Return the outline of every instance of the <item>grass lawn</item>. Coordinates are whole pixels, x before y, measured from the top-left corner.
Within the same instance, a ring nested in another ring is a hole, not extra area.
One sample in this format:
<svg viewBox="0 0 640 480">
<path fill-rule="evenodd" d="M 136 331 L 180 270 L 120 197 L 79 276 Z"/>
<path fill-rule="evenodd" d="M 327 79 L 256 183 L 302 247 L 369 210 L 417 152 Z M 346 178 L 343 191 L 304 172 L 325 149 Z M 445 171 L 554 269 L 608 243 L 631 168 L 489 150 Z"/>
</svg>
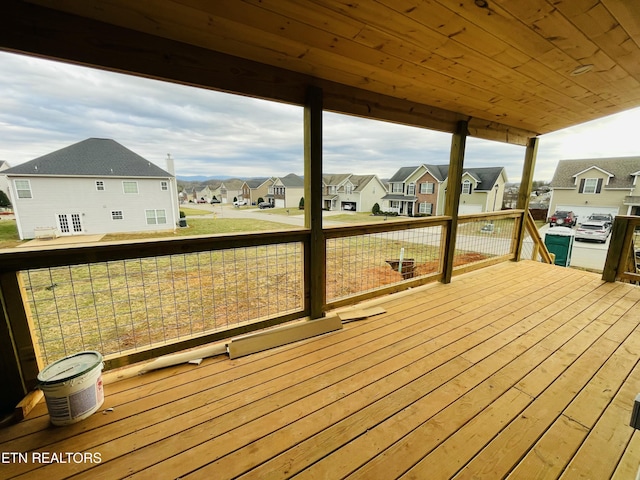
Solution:
<svg viewBox="0 0 640 480">
<path fill-rule="evenodd" d="M 179 210 L 183 212 L 187 216 L 195 216 L 211 214 L 212 212 L 207 210 L 192 208 L 185 207 L 181 207 Z"/>
<path fill-rule="evenodd" d="M 5 248 L 11 248 L 15 247 L 21 243 L 21 241 L 18 234 L 16 222 L 15 220 L 10 220 L 4 219 L 0 221 L 0 249 Z"/>
<path fill-rule="evenodd" d="M 189 218 L 187 221 L 188 226 L 185 228 L 178 228 L 175 233 L 171 231 L 150 233 L 114 234 L 108 234 L 103 237 L 103 241 L 119 241 L 131 239 L 158 238 L 163 238 L 181 236 L 206 235 L 232 233 L 238 233 L 255 231 L 278 230 L 286 230 L 292 227 L 289 225 L 267 220 L 262 221 L 253 219 L 225 218 Z"/>
</svg>

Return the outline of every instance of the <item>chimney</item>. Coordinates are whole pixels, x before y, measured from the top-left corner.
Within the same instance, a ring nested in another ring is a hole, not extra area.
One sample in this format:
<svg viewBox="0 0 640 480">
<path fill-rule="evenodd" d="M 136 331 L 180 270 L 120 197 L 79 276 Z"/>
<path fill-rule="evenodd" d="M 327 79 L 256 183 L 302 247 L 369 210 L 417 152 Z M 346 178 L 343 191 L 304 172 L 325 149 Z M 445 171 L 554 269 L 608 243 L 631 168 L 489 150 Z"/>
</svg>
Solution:
<svg viewBox="0 0 640 480">
<path fill-rule="evenodd" d="M 166 163 L 167 165 L 167 171 L 173 176 L 175 176 L 175 171 L 174 160 L 171 156 L 169 152 L 167 155 Z"/>
</svg>

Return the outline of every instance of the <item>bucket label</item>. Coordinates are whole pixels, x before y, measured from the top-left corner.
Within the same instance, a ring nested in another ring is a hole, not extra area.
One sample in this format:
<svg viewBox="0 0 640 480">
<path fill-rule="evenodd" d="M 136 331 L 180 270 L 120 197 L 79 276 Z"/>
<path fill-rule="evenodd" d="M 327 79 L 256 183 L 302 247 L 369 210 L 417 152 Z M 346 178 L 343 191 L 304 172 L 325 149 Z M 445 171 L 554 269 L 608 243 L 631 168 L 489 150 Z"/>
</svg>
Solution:
<svg viewBox="0 0 640 480">
<path fill-rule="evenodd" d="M 69 415 L 70 415 L 69 405 L 67 397 L 54 397 L 45 395 L 45 399 L 49 413 L 52 418 L 59 419 L 70 419 Z"/>
<path fill-rule="evenodd" d="M 72 419 L 80 416 L 87 412 L 96 406 L 97 401 L 96 396 L 96 389 L 95 385 L 91 385 L 90 387 L 70 395 L 69 400 Z"/>
</svg>

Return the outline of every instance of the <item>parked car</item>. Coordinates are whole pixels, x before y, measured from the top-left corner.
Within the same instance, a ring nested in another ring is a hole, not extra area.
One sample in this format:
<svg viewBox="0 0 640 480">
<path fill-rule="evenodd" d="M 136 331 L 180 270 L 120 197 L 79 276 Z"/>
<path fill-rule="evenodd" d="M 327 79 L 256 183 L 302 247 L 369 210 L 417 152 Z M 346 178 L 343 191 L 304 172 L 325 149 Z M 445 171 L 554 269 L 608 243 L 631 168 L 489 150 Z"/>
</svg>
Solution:
<svg viewBox="0 0 640 480">
<path fill-rule="evenodd" d="M 247 201 L 243 199 L 239 200 L 237 200 L 233 202 L 233 205 L 237 207 L 247 205 Z"/>
<path fill-rule="evenodd" d="M 274 208 L 274 204 L 273 204 L 269 202 L 260 202 L 258 205 L 259 208 L 262 209 L 270 208 Z"/>
<path fill-rule="evenodd" d="M 587 222 L 596 221 L 600 221 L 608 223 L 610 225 L 614 224 L 613 223 L 614 218 L 611 214 L 593 213 L 588 217 Z"/>
<path fill-rule="evenodd" d="M 577 221 L 577 216 L 571 211 L 556 211 L 549 219 L 550 228 L 556 225 L 561 226 L 567 226 L 571 227 L 576 225 Z"/>
<path fill-rule="evenodd" d="M 575 240 L 593 240 L 604 244 L 611 232 L 611 225 L 609 222 L 592 220 L 594 221 L 588 221 L 581 224 L 576 231 L 575 236 Z"/>
</svg>

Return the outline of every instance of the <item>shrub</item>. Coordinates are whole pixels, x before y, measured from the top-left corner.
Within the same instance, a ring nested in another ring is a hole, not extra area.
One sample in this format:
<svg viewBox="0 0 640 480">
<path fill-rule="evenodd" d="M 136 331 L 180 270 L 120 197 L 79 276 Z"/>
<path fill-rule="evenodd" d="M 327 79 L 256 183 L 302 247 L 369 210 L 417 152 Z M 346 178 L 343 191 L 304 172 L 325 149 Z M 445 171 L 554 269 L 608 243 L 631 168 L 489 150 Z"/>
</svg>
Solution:
<svg viewBox="0 0 640 480">
<path fill-rule="evenodd" d="M 372 208 L 372 214 L 374 215 L 378 215 L 380 212 L 380 207 L 378 203 L 375 203 Z"/>
</svg>

